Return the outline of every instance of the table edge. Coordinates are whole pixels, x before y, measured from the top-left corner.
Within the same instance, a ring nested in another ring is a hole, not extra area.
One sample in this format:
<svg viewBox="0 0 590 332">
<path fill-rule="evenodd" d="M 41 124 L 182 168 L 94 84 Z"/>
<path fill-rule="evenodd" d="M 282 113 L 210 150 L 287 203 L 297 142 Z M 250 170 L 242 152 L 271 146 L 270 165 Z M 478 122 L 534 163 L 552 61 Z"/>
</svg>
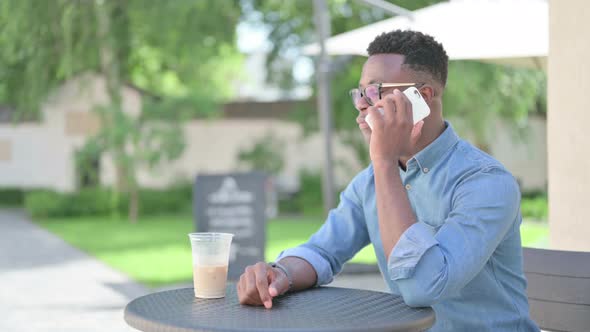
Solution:
<svg viewBox="0 0 590 332">
<path fill-rule="evenodd" d="M 178 288 L 155 292 L 143 295 L 132 300 L 124 307 L 124 321 L 131 327 L 146 332 L 164 331 L 162 328 L 153 328 L 162 322 L 158 320 L 146 318 L 137 314 L 130 309 L 130 305 L 143 298 L 154 294 L 187 290 L 194 291 L 192 287 Z M 366 327 L 365 332 L 394 332 L 413 331 L 424 331 L 434 325 L 436 321 L 436 316 L 434 310 L 430 307 L 413 307 L 413 309 L 422 309 L 430 312 L 429 316 L 418 319 L 414 322 L 394 327 L 390 326 L 380 326 Z M 253 332 L 258 330 L 255 328 L 250 328 L 230 329 L 226 328 L 220 329 L 207 329 L 193 328 L 189 329 L 181 327 L 168 327 L 171 331 L 178 332 L 193 332 L 197 331 L 208 332 L 216 332 L 220 331 L 227 332 Z M 321 328 L 315 329 L 283 328 L 281 332 L 358 332 L 357 328 L 344 329 L 340 328 Z M 344 287 L 322 287 L 327 288 L 335 288 L 385 294 L 397 296 L 391 293 Z"/>
</svg>

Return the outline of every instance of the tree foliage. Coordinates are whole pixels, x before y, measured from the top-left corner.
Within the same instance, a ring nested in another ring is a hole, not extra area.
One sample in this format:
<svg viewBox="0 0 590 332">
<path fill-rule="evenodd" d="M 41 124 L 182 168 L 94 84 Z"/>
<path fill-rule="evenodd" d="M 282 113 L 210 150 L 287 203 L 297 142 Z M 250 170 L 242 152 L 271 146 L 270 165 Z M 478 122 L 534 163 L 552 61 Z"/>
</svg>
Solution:
<svg viewBox="0 0 590 332">
<path fill-rule="evenodd" d="M 449 77 L 444 100 L 444 108 L 445 116 L 462 119 L 460 130 L 463 134 L 470 134 L 480 147 L 487 148 L 492 138 L 493 129 L 490 121 L 500 118 L 511 124 L 514 129 L 515 137 L 522 137 L 526 127 L 529 113 L 545 113 L 545 92 L 546 80 L 545 73 L 535 70 L 520 69 L 470 61 L 451 61 L 449 67 Z M 245 3 L 253 5 L 244 9 L 259 13 L 250 15 L 251 19 L 269 27 L 271 40 L 273 45 L 270 58 L 271 80 L 292 81 L 292 67 L 272 65 L 275 63 L 290 63 L 300 55 L 297 50 L 303 46 L 316 40 L 314 32 L 312 1 L 249 0 Z M 368 148 L 359 134 L 355 120 L 357 113 L 353 106 L 347 93 L 349 89 L 358 85 L 362 65 L 366 59 L 362 57 L 332 57 L 333 62 L 339 64 L 333 69 L 331 90 L 334 126 L 342 140 L 353 148 L 359 161 L 364 165 L 368 163 Z M 368 7 L 358 1 L 341 1 L 328 1 L 331 18 L 332 35 L 347 31 L 390 17 L 390 15 L 378 9 Z M 319 130 L 316 109 L 304 109 L 294 117 L 304 128 L 305 134 Z M 441 1 L 435 0 L 413 1 L 409 0 L 390 1 L 412 11 Z"/>
<path fill-rule="evenodd" d="M 540 70 L 516 68 L 472 61 L 451 61 L 449 68 L 449 77 L 443 100 L 443 109 L 445 116 L 454 118 L 459 131 L 472 136 L 473 143 L 485 150 L 489 150 L 489 146 L 493 139 L 496 120 L 502 120 L 511 126 L 514 139 L 525 139 L 529 116 L 533 114 L 545 116 L 546 108 L 546 74 Z"/>
<path fill-rule="evenodd" d="M 235 46 L 235 26 L 241 16 L 241 7 L 231 0 L 184 0 L 147 2 L 142 0 L 62 0 L 48 1 L 26 0 L 2 0 L 0 6 L 0 102 L 16 108 L 23 117 L 38 116 L 40 107 L 52 90 L 71 77 L 88 71 L 101 73 L 106 79 L 109 103 L 96 108 L 102 124 L 102 130 L 88 142 L 78 158 L 89 160 L 88 154 L 106 153 L 114 160 L 119 177 L 117 182 L 123 185 L 117 189 L 130 191 L 130 217 L 135 220 L 138 209 L 138 188 L 136 172 L 142 166 L 153 167 L 162 161 L 172 160 L 180 156 L 184 144 L 181 129 L 182 121 L 192 117 L 197 109 L 200 115 L 212 115 L 216 104 L 231 94 L 230 79 L 234 77 L 239 68 L 241 58 Z M 144 101 L 143 114 L 138 117 L 128 114 L 122 109 L 121 91 L 124 85 L 129 83 L 143 90 L 145 95 L 156 97 Z M 115 192 L 113 206 L 117 205 Z"/>
<path fill-rule="evenodd" d="M 299 54 L 300 46 L 316 41 L 316 36 L 314 23 L 313 0 L 297 1 L 269 0 L 242 0 L 246 19 L 254 24 L 258 24 L 268 27 L 270 31 L 269 38 L 272 43 L 272 48 L 267 59 L 271 73 L 268 80 L 286 86 L 292 85 L 292 63 Z M 359 1 L 347 0 L 332 0 L 327 2 L 330 11 L 332 35 L 342 33 L 390 17 L 389 14 L 380 9 L 363 4 Z M 404 0 L 400 1 L 391 1 L 408 9 L 413 10 L 440 1 L 434 0 Z"/>
<path fill-rule="evenodd" d="M 165 97 L 183 97 L 196 95 L 215 100 L 222 100 L 231 94 L 227 79 L 235 76 L 239 68 L 241 58 L 235 47 L 235 27 L 241 15 L 241 8 L 231 0 L 183 0 L 148 2 L 140 0 L 63 0 L 47 1 L 25 0 L 2 0 L 0 6 L 0 102 L 11 105 L 23 112 L 36 112 L 51 90 L 72 76 L 85 71 L 101 71 L 99 33 L 96 8 L 96 3 L 105 3 L 108 7 L 110 22 L 109 30 L 114 56 L 119 64 L 119 72 L 122 82 L 132 83 L 152 94 Z"/>
<path fill-rule="evenodd" d="M 284 169 L 284 148 L 286 143 L 273 132 L 269 131 L 263 136 L 253 142 L 252 146 L 242 148 L 238 154 L 237 158 L 239 164 L 245 166 L 247 169 L 255 171 L 263 171 L 271 175 L 276 176 Z"/>
</svg>

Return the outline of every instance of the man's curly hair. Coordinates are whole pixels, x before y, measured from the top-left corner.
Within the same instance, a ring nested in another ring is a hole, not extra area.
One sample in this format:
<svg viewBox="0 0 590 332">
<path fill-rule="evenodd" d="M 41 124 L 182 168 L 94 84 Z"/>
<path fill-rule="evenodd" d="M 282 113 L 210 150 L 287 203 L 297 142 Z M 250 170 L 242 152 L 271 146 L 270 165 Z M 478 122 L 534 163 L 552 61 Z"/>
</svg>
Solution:
<svg viewBox="0 0 590 332">
<path fill-rule="evenodd" d="M 442 45 L 436 41 L 430 36 L 417 31 L 405 30 L 395 30 L 377 36 L 369 45 L 367 49 L 369 56 L 380 54 L 399 54 L 404 56 L 404 65 L 413 70 L 419 72 L 424 72 L 430 74 L 433 79 L 441 83 L 443 87 L 446 85 L 448 68 L 448 57 Z"/>
</svg>

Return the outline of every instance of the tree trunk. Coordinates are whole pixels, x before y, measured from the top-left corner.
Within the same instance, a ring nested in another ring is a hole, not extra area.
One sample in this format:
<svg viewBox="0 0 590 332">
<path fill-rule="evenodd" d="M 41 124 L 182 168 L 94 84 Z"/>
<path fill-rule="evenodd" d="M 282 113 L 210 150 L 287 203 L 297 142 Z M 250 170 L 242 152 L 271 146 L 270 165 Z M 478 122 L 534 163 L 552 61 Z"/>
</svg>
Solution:
<svg viewBox="0 0 590 332">
<path fill-rule="evenodd" d="M 139 212 L 139 191 L 136 185 L 131 185 L 131 187 L 129 191 L 129 209 L 128 213 L 129 221 L 134 224 L 137 223 L 138 216 Z"/>
<path fill-rule="evenodd" d="M 119 112 L 123 112 L 121 91 L 122 91 L 120 60 L 117 56 L 115 31 L 112 25 L 111 17 L 113 13 L 113 5 L 117 5 L 117 1 L 101 0 L 95 0 L 95 7 L 98 24 L 98 34 L 100 45 L 100 55 L 101 71 L 105 78 L 106 82 L 106 87 L 110 101 L 110 106 L 109 111 L 104 114 L 102 118 L 103 124 L 107 128 L 112 128 L 117 125 L 114 120 Z M 118 141 L 114 134 L 113 130 L 109 138 L 108 149 L 112 154 L 116 169 L 117 177 L 114 190 L 119 191 L 113 195 L 113 209 L 118 208 L 118 193 L 125 190 L 129 193 L 129 217 L 131 223 L 135 223 L 137 219 L 139 204 L 138 192 L 136 183 L 134 170 L 132 166 L 125 163 L 126 151 L 125 152 L 126 139 Z"/>
</svg>

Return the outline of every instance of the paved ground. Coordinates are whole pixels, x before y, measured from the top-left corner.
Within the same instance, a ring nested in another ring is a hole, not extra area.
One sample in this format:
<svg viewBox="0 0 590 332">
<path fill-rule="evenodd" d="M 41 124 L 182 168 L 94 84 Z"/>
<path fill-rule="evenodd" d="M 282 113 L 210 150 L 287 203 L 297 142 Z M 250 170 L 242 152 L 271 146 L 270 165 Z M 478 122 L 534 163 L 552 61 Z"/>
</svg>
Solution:
<svg viewBox="0 0 590 332">
<path fill-rule="evenodd" d="M 7 332 L 54 332 L 135 331 L 126 325 L 123 319 L 123 308 L 130 299 L 148 293 L 146 289 L 130 281 L 127 277 L 74 248 L 70 246 L 60 239 L 30 222 L 22 212 L 2 210 L 0 214 L 0 310 L 2 318 L 0 322 L 0 331 Z"/>
<path fill-rule="evenodd" d="M 16 210 L 0 210 L 0 314 L 0 332 L 61 332 L 136 331 L 126 325 L 123 319 L 123 308 L 132 299 L 152 291 L 135 283 L 125 276 L 64 242 L 64 241 L 29 221 L 25 214 Z M 385 291 L 386 287 L 380 274 L 346 274 L 338 277 L 332 285 L 337 286 Z M 174 287 L 192 287 L 191 283 Z"/>
</svg>

